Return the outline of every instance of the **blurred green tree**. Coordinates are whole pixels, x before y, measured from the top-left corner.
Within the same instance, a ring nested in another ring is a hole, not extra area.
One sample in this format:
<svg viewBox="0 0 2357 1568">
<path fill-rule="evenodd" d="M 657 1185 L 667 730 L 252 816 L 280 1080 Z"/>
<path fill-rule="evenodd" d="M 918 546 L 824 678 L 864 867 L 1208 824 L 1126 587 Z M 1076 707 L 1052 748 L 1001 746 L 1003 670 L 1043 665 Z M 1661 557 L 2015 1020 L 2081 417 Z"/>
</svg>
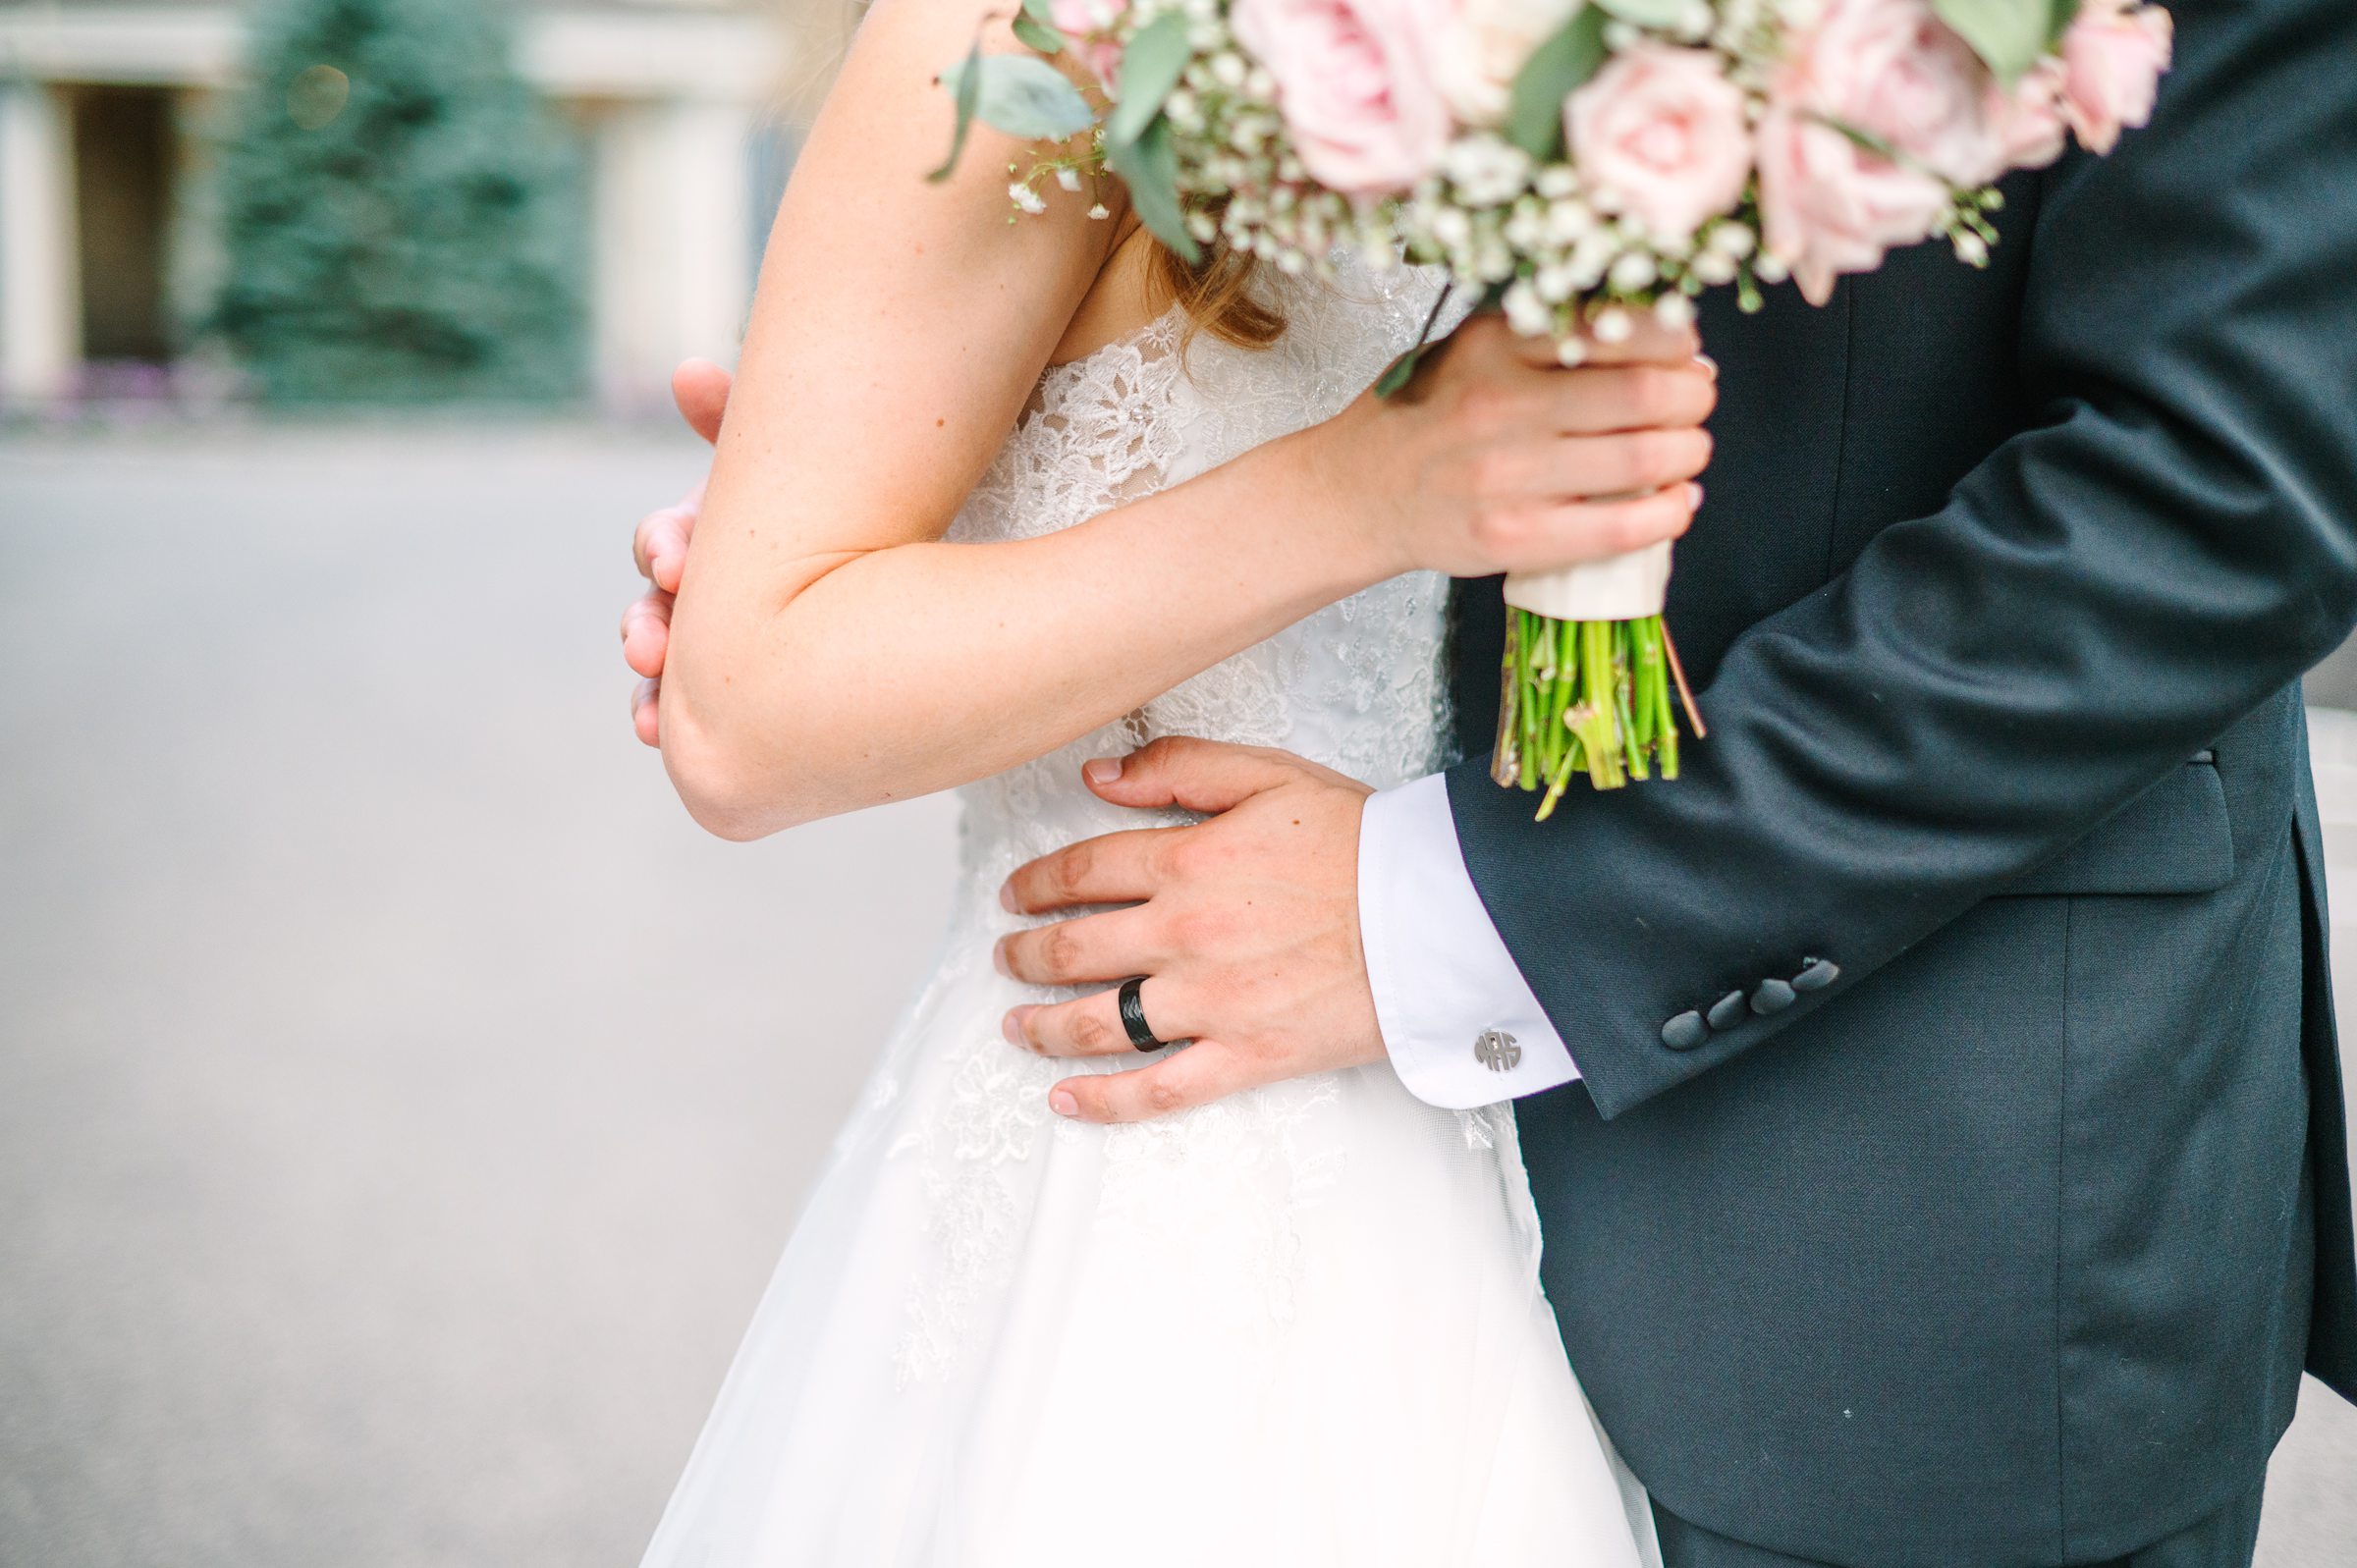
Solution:
<svg viewBox="0 0 2357 1568">
<path fill-rule="evenodd" d="M 411 403 L 450 400 L 551 401 L 578 395 L 584 372 L 582 255 L 586 234 L 575 147 L 511 68 L 508 6 L 477 0 L 281 0 L 256 27 L 251 81 L 220 167 L 228 273 L 212 321 L 270 402 Z"/>
</svg>

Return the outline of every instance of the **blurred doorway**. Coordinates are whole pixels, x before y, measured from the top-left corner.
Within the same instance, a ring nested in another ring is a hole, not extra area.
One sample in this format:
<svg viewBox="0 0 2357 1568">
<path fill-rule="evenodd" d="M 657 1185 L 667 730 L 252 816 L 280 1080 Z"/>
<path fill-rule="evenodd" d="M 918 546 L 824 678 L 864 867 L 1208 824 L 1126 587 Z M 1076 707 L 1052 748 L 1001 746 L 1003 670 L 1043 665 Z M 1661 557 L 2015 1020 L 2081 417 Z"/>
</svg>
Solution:
<svg viewBox="0 0 2357 1568">
<path fill-rule="evenodd" d="M 74 92 L 73 136 L 82 351 L 84 359 L 167 363 L 176 348 L 166 294 L 176 151 L 172 93 L 165 88 L 89 86 Z"/>
</svg>

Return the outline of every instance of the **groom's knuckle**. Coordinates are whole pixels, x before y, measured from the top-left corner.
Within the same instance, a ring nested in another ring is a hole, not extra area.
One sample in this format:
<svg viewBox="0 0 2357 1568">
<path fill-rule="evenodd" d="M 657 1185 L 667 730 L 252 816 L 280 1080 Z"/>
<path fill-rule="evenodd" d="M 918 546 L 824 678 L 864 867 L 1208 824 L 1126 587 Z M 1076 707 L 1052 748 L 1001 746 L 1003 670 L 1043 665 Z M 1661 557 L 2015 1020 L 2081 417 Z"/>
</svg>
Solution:
<svg viewBox="0 0 2357 1568">
<path fill-rule="evenodd" d="M 1106 1054 L 1115 1048 L 1114 1030 L 1103 1018 L 1092 1012 L 1082 1011 L 1072 1019 L 1069 1032 L 1072 1045 L 1080 1054 Z"/>
<path fill-rule="evenodd" d="M 1186 952 L 1201 952 L 1215 948 L 1229 933 L 1229 917 L 1214 906 L 1180 910 L 1170 918 L 1170 935 L 1178 950 Z"/>
<path fill-rule="evenodd" d="M 1184 1108 L 1188 1102 L 1183 1085 L 1166 1076 L 1154 1076 L 1144 1085 L 1142 1098 L 1147 1108 L 1154 1114 L 1166 1114 Z"/>
<path fill-rule="evenodd" d="M 1075 897 L 1082 892 L 1095 864 L 1096 850 L 1094 844 L 1084 841 L 1068 846 L 1048 861 L 1048 880 L 1055 892 L 1067 897 Z"/>
<path fill-rule="evenodd" d="M 1075 972 L 1081 958 L 1081 943 L 1067 924 L 1048 928 L 1039 942 L 1040 966 L 1048 975 L 1062 977 Z"/>
<path fill-rule="evenodd" d="M 1214 867 L 1217 857 L 1217 846 L 1201 834 L 1192 832 L 1174 840 L 1162 851 L 1169 880 L 1179 881 L 1199 878 Z"/>
</svg>

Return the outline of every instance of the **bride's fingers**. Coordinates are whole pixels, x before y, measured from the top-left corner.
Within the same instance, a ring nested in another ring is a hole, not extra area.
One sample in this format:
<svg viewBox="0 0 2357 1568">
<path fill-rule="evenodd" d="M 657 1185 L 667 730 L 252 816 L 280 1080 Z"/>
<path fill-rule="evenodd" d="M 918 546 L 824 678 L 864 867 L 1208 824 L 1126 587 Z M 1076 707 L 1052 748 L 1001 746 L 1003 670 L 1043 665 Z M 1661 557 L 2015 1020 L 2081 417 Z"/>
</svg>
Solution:
<svg viewBox="0 0 2357 1568">
<path fill-rule="evenodd" d="M 650 678 L 641 681 L 632 695 L 632 717 L 635 733 L 645 745 L 659 746 L 659 680 Z"/>
<path fill-rule="evenodd" d="M 1039 913 L 1080 904 L 1137 902 L 1150 897 L 1168 879 L 1160 862 L 1182 828 L 1124 831 L 1077 842 L 1018 867 L 1001 888 L 1001 904 L 1014 913 Z"/>
<path fill-rule="evenodd" d="M 1702 429 L 1646 429 L 1610 435 L 1561 438 L 1521 443 L 1501 450 L 1492 460 L 1500 477 L 1523 494 L 1545 500 L 1646 496 L 1669 485 L 1697 477 L 1707 469 L 1714 449 L 1711 435 Z"/>
<path fill-rule="evenodd" d="M 1693 326 L 1666 327 L 1650 311 L 1626 311 L 1630 331 L 1615 343 L 1602 341 L 1592 329 L 1581 332 L 1582 364 L 1681 363 L 1691 360 L 1702 351 L 1699 333 Z M 1523 362 L 1543 368 L 1558 368 L 1562 363 L 1555 339 L 1549 335 L 1530 337 L 1512 334 L 1512 352 Z"/>
<path fill-rule="evenodd" d="M 1647 364 L 1589 369 L 1536 379 L 1540 396 L 1545 398 L 1544 428 L 1566 435 L 1598 435 L 1628 431 L 1692 429 L 1705 423 L 1717 408 L 1718 391 L 1715 378 L 1697 363 L 1678 365 Z"/>
<path fill-rule="evenodd" d="M 1091 1057 L 1134 1053 L 1119 1013 L 1118 989 L 1103 991 L 1063 1003 L 1018 1006 L 1007 1013 L 1003 1029 L 1010 1042 L 1052 1057 Z M 1139 989 L 1139 1003 L 1158 1039 L 1170 1042 L 1188 1039 L 1193 1017 L 1180 984 L 1165 976 L 1148 976 Z"/>
<path fill-rule="evenodd" d="M 1050 1091 L 1049 1106 L 1056 1114 L 1088 1122 L 1110 1123 L 1142 1121 L 1215 1101 L 1252 1086 L 1254 1081 L 1243 1059 L 1214 1040 L 1202 1040 L 1141 1067 L 1119 1073 L 1078 1075 L 1056 1084 Z"/>
<path fill-rule="evenodd" d="M 680 502 L 644 516 L 633 534 L 633 560 L 637 570 L 658 588 L 676 593 L 681 581 L 689 541 L 699 514 L 705 485 L 700 481 Z"/>
<path fill-rule="evenodd" d="M 1702 486 L 1682 482 L 1637 498 L 1533 505 L 1491 518 L 1492 549 L 1505 570 L 1545 570 L 1626 554 L 1686 533 L 1702 498 Z"/>
<path fill-rule="evenodd" d="M 1068 919 L 1012 934 L 997 942 L 993 963 L 1006 976 L 1034 985 L 1061 986 L 1116 981 L 1153 970 L 1163 956 L 1149 939 L 1155 923 L 1141 906 Z"/>
<path fill-rule="evenodd" d="M 650 678 L 661 676 L 666 660 L 670 618 L 673 596 L 658 590 L 649 590 L 626 610 L 620 628 L 626 662 L 634 673 Z"/>
</svg>

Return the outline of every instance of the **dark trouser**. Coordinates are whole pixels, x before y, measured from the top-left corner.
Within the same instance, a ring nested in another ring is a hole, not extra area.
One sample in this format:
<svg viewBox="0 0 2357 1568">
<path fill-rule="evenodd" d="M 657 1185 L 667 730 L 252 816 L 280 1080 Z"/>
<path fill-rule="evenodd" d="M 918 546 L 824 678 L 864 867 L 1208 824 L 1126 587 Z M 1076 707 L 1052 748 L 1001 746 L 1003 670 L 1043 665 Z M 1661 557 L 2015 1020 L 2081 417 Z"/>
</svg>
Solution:
<svg viewBox="0 0 2357 1568">
<path fill-rule="evenodd" d="M 2261 1487 L 2191 1526 L 2128 1555 L 2085 1568 L 2251 1568 L 2265 1488 Z M 1666 1568 L 1826 1568 L 1820 1564 L 1723 1537 L 1677 1518 L 1656 1503 L 1654 1510 Z M 1958 1563 L 1954 1568 L 1973 1568 L 1972 1564 Z"/>
</svg>

